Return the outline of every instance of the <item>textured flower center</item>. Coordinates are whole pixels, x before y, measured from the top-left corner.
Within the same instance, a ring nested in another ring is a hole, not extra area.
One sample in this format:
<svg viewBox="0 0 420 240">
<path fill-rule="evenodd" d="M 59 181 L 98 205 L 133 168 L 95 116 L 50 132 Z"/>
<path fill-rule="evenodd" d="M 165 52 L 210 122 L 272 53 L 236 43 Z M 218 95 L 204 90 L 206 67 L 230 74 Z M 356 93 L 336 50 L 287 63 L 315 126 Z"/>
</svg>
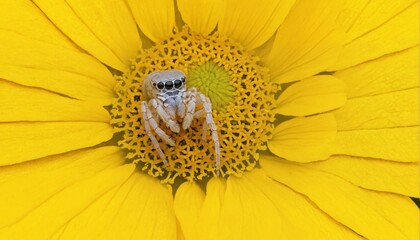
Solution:
<svg viewBox="0 0 420 240">
<path fill-rule="evenodd" d="M 142 50 L 132 64 L 130 70 L 123 75 L 117 77 L 117 83 L 115 88 L 117 95 L 112 108 L 112 122 L 116 132 L 122 133 L 122 138 L 118 143 L 122 148 L 127 150 L 127 159 L 136 162 L 142 170 L 155 177 L 159 178 L 165 183 L 173 183 L 175 179 L 179 177 L 189 180 L 201 180 L 208 176 L 216 175 L 214 145 L 209 128 L 206 139 L 202 140 L 203 126 L 206 122 L 204 118 L 194 120 L 189 129 L 174 133 L 161 121 L 159 125 L 175 142 L 175 146 L 170 146 L 166 144 L 155 134 L 160 146 L 166 157 L 169 166 L 165 166 L 146 132 L 141 112 L 141 102 L 146 100 L 142 91 L 142 83 L 145 77 L 152 72 L 171 69 L 179 69 L 187 75 L 187 88 L 195 87 L 212 101 L 213 115 L 219 138 L 221 164 L 220 175 L 224 176 L 232 174 L 239 175 L 244 171 L 253 169 L 258 159 L 258 151 L 266 148 L 266 143 L 272 131 L 274 116 L 271 110 L 274 105 L 274 94 L 277 87 L 270 83 L 267 69 L 258 65 L 258 59 L 245 50 L 242 46 L 226 38 L 221 37 L 216 34 L 205 36 L 190 33 L 189 29 L 185 28 L 175 33 L 166 40 L 148 49 Z M 182 123 L 182 118 L 177 120 Z"/>
<path fill-rule="evenodd" d="M 212 60 L 201 65 L 195 66 L 189 69 L 188 85 L 196 87 L 197 89 L 208 97 L 209 97 L 211 101 L 214 108 L 220 111 L 224 111 L 228 105 L 234 98 L 235 88 L 231 85 L 230 81 L 230 77 L 227 71 L 222 67 L 216 64 Z"/>
</svg>

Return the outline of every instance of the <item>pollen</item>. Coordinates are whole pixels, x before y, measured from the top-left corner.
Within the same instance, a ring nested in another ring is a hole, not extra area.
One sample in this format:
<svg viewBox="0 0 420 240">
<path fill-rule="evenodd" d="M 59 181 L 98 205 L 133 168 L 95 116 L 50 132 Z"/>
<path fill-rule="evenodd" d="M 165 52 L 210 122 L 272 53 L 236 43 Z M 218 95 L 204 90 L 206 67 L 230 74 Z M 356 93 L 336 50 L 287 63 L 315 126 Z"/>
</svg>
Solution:
<svg viewBox="0 0 420 240">
<path fill-rule="evenodd" d="M 250 171 L 255 167 L 259 157 L 258 152 L 266 149 L 266 142 L 270 138 L 273 127 L 274 115 L 272 111 L 274 104 L 274 94 L 278 87 L 270 83 L 268 69 L 258 64 L 259 59 L 246 50 L 239 44 L 216 33 L 211 35 L 202 35 L 193 33 L 185 27 L 165 40 L 147 49 L 142 49 L 133 61 L 129 70 L 120 76 L 116 76 L 117 82 L 115 89 L 116 94 L 111 111 L 113 126 L 117 136 L 121 136 L 117 144 L 127 152 L 126 158 L 130 161 L 137 163 L 140 169 L 152 176 L 158 178 L 164 183 L 173 184 L 176 179 L 181 178 L 190 181 L 198 181 L 216 175 L 214 143 L 211 137 L 202 140 L 204 119 L 195 119 L 190 128 L 175 134 L 161 122 L 160 126 L 176 142 L 175 146 L 169 146 L 159 139 L 159 144 L 170 166 L 165 166 L 155 149 L 145 130 L 140 107 L 141 101 L 145 100 L 142 90 L 142 83 L 145 77 L 152 72 L 171 69 L 179 69 L 187 75 L 187 88 L 194 87 L 211 99 L 213 110 L 213 117 L 216 125 L 219 138 L 221 167 L 220 176 L 234 175 L 239 176 L 245 171 Z M 211 136 L 209 131 L 206 136 Z"/>
</svg>

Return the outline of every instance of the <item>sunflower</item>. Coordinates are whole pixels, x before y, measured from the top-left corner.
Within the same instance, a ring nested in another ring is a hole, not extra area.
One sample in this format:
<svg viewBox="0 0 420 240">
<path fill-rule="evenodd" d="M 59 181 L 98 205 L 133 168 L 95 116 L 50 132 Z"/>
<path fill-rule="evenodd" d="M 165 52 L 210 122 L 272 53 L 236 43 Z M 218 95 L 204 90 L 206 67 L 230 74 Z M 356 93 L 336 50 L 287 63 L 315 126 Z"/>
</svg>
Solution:
<svg viewBox="0 0 420 240">
<path fill-rule="evenodd" d="M 418 197 L 418 3 L 414 1 L 326 1 L 298 0 L 226 1 L 148 0 L 104 1 L 58 0 L 16 0 L 0 2 L 0 205 L 0 239 L 332 239 L 416 239 L 419 229 L 418 209 L 409 197 Z M 141 85 L 148 73 L 177 68 L 187 74 L 187 87 L 195 87 L 210 99 L 220 145 L 221 168 L 215 168 L 214 140 L 208 137 L 203 139 L 203 120 L 193 120 L 192 127 L 177 134 L 167 131 L 175 141 L 175 146 L 160 145 L 170 164 L 164 165 L 146 133 L 140 109 L 140 101 L 145 100 Z"/>
</svg>

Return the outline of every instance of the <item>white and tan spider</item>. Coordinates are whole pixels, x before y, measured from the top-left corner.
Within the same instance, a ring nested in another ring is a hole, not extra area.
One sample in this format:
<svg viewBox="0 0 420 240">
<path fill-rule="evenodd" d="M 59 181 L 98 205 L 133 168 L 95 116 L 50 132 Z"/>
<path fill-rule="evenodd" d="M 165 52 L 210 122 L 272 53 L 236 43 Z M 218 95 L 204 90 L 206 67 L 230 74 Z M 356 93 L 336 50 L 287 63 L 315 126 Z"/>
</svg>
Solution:
<svg viewBox="0 0 420 240">
<path fill-rule="evenodd" d="M 159 125 L 160 119 L 173 133 L 179 133 L 181 124 L 183 129 L 188 129 L 191 125 L 193 119 L 205 117 L 205 123 L 203 123 L 202 141 L 206 138 L 207 127 L 210 128 L 214 144 L 216 160 L 216 168 L 218 173 L 220 168 L 220 150 L 218 138 L 217 129 L 212 116 L 211 102 L 206 96 L 193 87 L 187 89 L 186 84 L 186 76 L 182 71 L 176 70 L 168 70 L 150 73 L 143 81 L 142 90 L 146 101 L 141 101 L 141 110 L 145 128 L 147 133 L 160 157 L 166 166 L 168 165 L 165 155 L 159 145 L 154 133 L 158 135 L 163 141 L 171 146 L 175 146 L 175 142 L 169 135 L 165 133 Z M 183 121 L 179 124 L 178 120 Z"/>
</svg>

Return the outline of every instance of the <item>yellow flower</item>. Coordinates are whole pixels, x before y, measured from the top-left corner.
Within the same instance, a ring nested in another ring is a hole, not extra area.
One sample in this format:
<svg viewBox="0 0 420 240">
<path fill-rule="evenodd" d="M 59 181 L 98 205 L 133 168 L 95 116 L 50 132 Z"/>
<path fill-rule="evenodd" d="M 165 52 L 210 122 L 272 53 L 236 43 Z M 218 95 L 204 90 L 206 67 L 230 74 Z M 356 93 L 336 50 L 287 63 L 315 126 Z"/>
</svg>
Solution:
<svg viewBox="0 0 420 240">
<path fill-rule="evenodd" d="M 418 3 L 414 1 L 362 1 L 264 0 L 260 1 L 150 0 L 105 1 L 57 0 L 17 0 L 0 2 L 0 239 L 315 239 L 416 239 L 419 231 L 418 209 L 409 197 L 418 197 Z M 196 87 L 211 99 L 221 147 L 220 177 L 216 176 L 214 144 L 210 137 L 201 142 L 203 121 L 197 119 L 190 129 L 177 135 L 169 132 L 177 144 L 173 147 L 161 145 L 170 165 L 165 167 L 146 134 L 139 108 L 143 95 L 140 83 L 149 72 L 175 68 L 187 73 L 187 85 Z"/>
</svg>

